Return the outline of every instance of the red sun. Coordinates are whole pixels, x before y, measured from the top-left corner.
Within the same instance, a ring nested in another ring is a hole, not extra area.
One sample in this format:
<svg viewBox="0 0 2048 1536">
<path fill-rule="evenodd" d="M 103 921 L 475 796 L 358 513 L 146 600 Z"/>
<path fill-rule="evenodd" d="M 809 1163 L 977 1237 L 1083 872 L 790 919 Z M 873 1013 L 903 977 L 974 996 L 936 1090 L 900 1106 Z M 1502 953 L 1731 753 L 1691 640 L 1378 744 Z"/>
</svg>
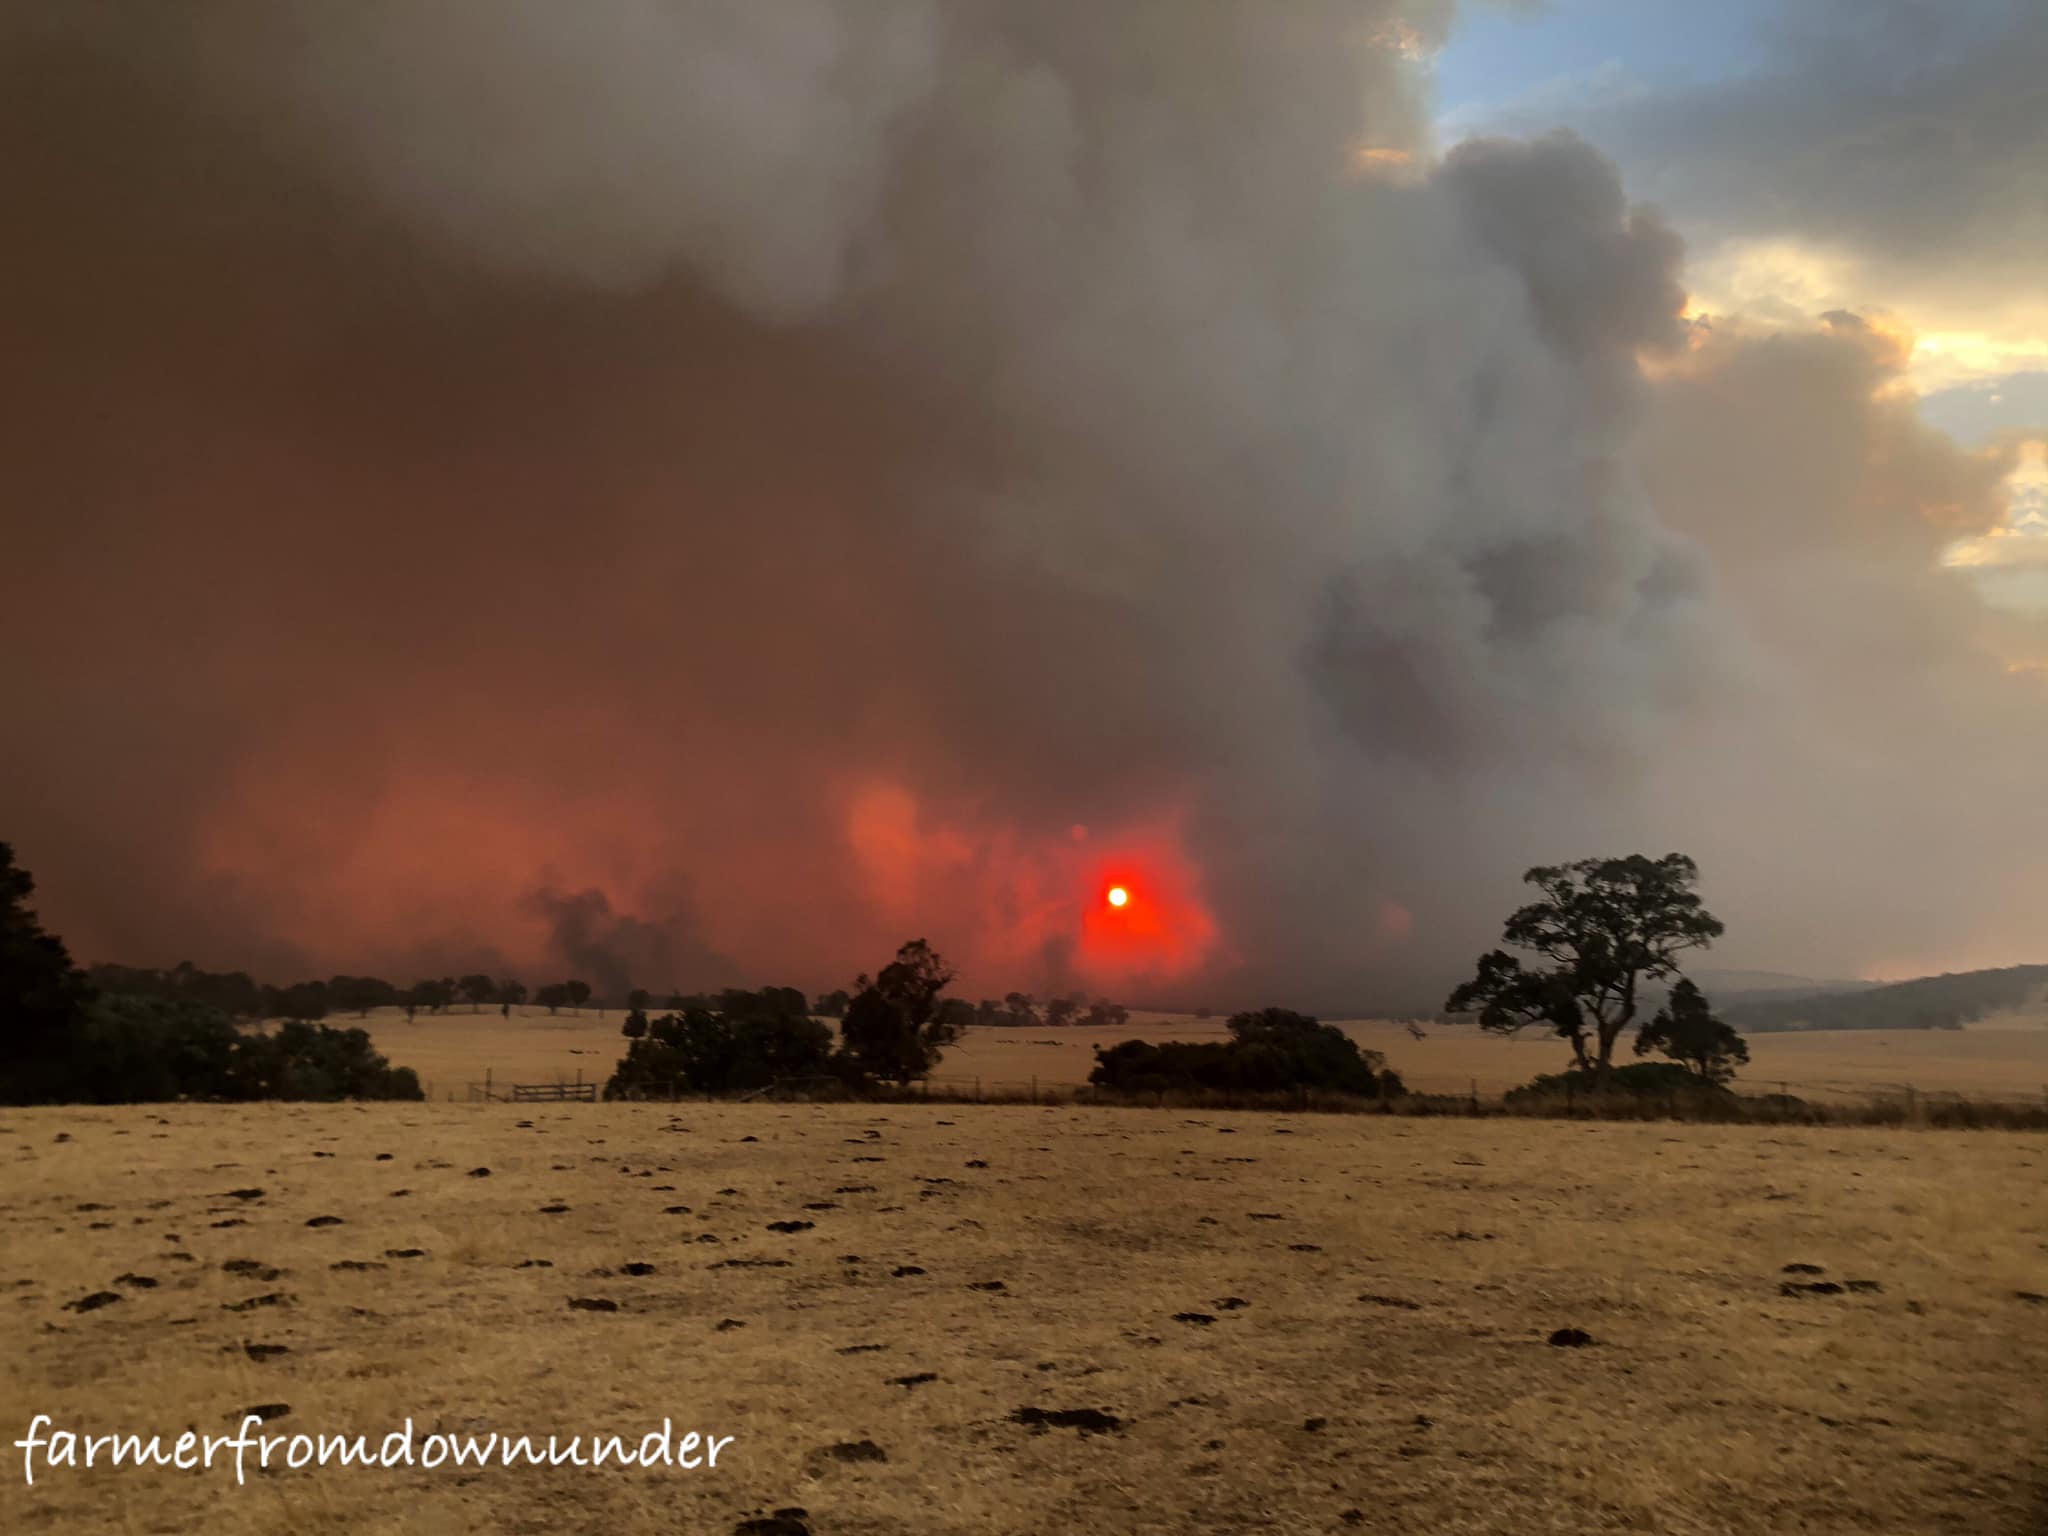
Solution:
<svg viewBox="0 0 2048 1536">
<path fill-rule="evenodd" d="M 1129 891 L 1124 887 L 1119 885 L 1111 888 L 1107 893 L 1107 901 L 1112 907 L 1121 908 L 1127 905 L 1130 899 Z"/>
</svg>

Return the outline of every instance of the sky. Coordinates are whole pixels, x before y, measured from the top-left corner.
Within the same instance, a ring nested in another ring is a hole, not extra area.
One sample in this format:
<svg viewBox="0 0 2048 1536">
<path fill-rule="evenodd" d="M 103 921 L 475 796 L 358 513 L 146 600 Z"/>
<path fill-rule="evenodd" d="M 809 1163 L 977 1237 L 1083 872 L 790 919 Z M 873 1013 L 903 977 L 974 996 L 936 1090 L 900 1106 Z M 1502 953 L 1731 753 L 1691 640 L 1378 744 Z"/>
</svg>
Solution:
<svg viewBox="0 0 2048 1536">
<path fill-rule="evenodd" d="M 957 964 L 967 994 L 1082 992 L 1142 1004 L 1281 1004 L 1330 1013 L 1432 1009 L 1496 938 L 1528 866 L 1612 852 L 1690 853 L 1727 932 L 1714 966 L 1870 978 L 2040 960 L 2048 890 L 2048 283 L 2048 12 L 2019 0 L 1745 0 L 1732 4 L 1304 0 L 1282 7 L 1078 0 L 604 0 L 217 4 L 191 13 L 52 0 L 0 12 L 0 167 L 18 209 L 0 269 L 0 711 L 0 831 L 36 875 L 44 918 L 85 958 L 300 974 L 579 974 L 600 987 L 842 986 L 921 935 Z"/>
</svg>

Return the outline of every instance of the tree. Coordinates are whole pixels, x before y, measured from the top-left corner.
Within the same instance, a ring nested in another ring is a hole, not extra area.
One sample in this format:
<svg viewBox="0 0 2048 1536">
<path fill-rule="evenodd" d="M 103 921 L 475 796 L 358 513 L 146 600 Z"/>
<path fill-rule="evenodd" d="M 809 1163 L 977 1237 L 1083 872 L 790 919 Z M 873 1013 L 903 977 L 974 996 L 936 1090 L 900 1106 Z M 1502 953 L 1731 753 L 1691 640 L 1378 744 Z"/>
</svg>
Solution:
<svg viewBox="0 0 2048 1536">
<path fill-rule="evenodd" d="M 629 1011 L 634 1012 L 643 1012 L 652 1005 L 652 996 L 646 989 L 634 988 L 628 994 L 627 1002 Z"/>
<path fill-rule="evenodd" d="M 1704 995 L 1693 981 L 1685 977 L 1675 985 L 1665 1006 L 1639 1031 L 1634 1048 L 1636 1055 L 1646 1055 L 1654 1049 L 1685 1068 L 1703 1084 L 1723 1086 L 1734 1076 L 1737 1067 L 1749 1063 L 1749 1051 L 1741 1035 L 1730 1025 L 1715 1017 Z"/>
<path fill-rule="evenodd" d="M 461 994 L 472 1003 L 472 1013 L 479 1012 L 482 1005 L 495 999 L 498 987 L 491 976 L 480 973 L 475 973 L 461 977 L 458 986 Z"/>
<path fill-rule="evenodd" d="M 1655 860 L 1639 855 L 1531 868 L 1523 878 L 1542 892 L 1543 899 L 1521 907 L 1506 920 L 1504 941 L 1548 960 L 1548 968 L 1525 968 L 1522 959 L 1498 949 L 1479 957 L 1475 977 L 1454 990 L 1444 1006 L 1448 1014 L 1477 1014 L 1482 1029 L 1511 1035 L 1532 1025 L 1549 1028 L 1571 1045 L 1577 1065 L 1604 1089 L 1611 1069 L 1614 1042 L 1636 1014 L 1642 983 L 1676 974 L 1678 953 L 1707 945 L 1724 932 L 1724 924 L 1707 912 L 1692 888 L 1699 874 L 1693 859 L 1674 853 Z"/>
<path fill-rule="evenodd" d="M 556 1014 L 560 1007 L 568 1005 L 569 995 L 566 985 L 562 983 L 553 983 L 541 986 L 534 992 L 534 1001 L 540 1006 L 545 1007 L 551 1016 Z"/>
<path fill-rule="evenodd" d="M 577 1011 L 588 1002 L 591 996 L 591 989 L 588 983 L 574 978 L 562 983 L 564 998 L 573 1011 Z"/>
<path fill-rule="evenodd" d="M 35 887 L 32 875 L 15 864 L 12 847 L 0 841 L 0 1048 L 5 1054 L 0 1070 L 0 1102 L 37 1103 L 59 1094 L 71 1072 L 79 1029 L 95 992 L 58 937 L 45 931 L 28 903 Z"/>
<path fill-rule="evenodd" d="M 1119 1027 L 1128 1021 L 1128 1010 L 1121 1005 L 1102 1000 L 1091 1005 L 1085 1021 L 1092 1027 Z"/>
<path fill-rule="evenodd" d="M 622 1025 L 621 1034 L 630 1040 L 639 1040 L 649 1033 L 649 1021 L 642 1008 L 636 1007 L 629 1011 Z"/>
<path fill-rule="evenodd" d="M 642 1036 L 629 1036 L 629 1048 L 605 1088 L 606 1098 L 664 1096 L 677 1092 L 728 1093 L 762 1089 L 782 1080 L 828 1076 L 832 1066 L 832 1033 L 801 1007 L 792 1012 L 773 988 L 757 993 L 733 990 L 722 993 L 718 1009 L 696 1006 L 649 1021 Z"/>
<path fill-rule="evenodd" d="M 1045 1023 L 1050 1026 L 1062 1027 L 1072 1024 L 1081 1006 L 1073 999 L 1055 997 L 1047 1001 L 1044 1008 Z"/>
<path fill-rule="evenodd" d="M 829 1018 L 842 1018 L 850 1001 L 850 993 L 844 988 L 818 995 L 814 1010 L 817 1016 Z"/>
<path fill-rule="evenodd" d="M 1042 1021 L 1037 1011 L 1035 1000 L 1031 995 L 1013 991 L 1005 995 L 1004 1002 L 1006 1016 L 1004 1022 L 1014 1027 L 1031 1027 L 1039 1025 Z"/>
<path fill-rule="evenodd" d="M 944 1050 L 958 1039 L 961 1026 L 940 1014 L 939 994 L 955 977 L 923 938 L 902 945 L 893 961 L 873 980 L 861 975 L 841 1025 L 842 1044 L 848 1057 L 862 1074 L 905 1084 L 929 1072 Z"/>
<path fill-rule="evenodd" d="M 296 983 L 284 988 L 265 987 L 266 1001 L 264 1011 L 268 1017 L 303 1022 L 313 1022 L 324 1018 L 330 1010 L 331 1000 L 326 982 L 316 980 Z"/>
<path fill-rule="evenodd" d="M 290 1020 L 273 1033 L 240 1036 L 230 1071 L 239 1097 L 308 1100 L 369 1099 L 421 1100 L 424 1096 L 411 1068 L 393 1068 L 373 1047 L 367 1032 Z"/>
<path fill-rule="evenodd" d="M 1236 1014 L 1228 1022 L 1232 1049 L 1238 1058 L 1237 1085 L 1251 1089 L 1273 1089 L 1303 1086 L 1369 1094 L 1374 1092 L 1385 1060 L 1380 1053 L 1362 1050 L 1341 1029 L 1287 1009 L 1271 1008 Z"/>
<path fill-rule="evenodd" d="M 456 986 L 452 979 L 445 978 L 440 980 L 422 980 L 415 983 L 410 990 L 407 1000 L 411 1008 L 424 1008 L 431 1012 L 444 1011 L 456 997 Z"/>
<path fill-rule="evenodd" d="M 328 984 L 329 999 L 335 1009 L 365 1017 L 371 1009 L 398 1004 L 401 996 L 393 985 L 378 978 L 340 975 L 332 978 Z"/>
</svg>

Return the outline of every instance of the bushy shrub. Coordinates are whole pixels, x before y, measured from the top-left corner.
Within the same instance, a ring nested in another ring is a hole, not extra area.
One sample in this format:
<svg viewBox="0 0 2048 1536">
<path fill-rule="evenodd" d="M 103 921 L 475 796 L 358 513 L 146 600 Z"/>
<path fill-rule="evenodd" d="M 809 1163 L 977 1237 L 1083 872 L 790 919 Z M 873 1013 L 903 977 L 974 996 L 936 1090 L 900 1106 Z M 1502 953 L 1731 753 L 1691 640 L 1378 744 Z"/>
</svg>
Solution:
<svg viewBox="0 0 2048 1536">
<path fill-rule="evenodd" d="M 1198 1090 L 1247 1093 L 1312 1090 L 1392 1098 L 1403 1091 L 1399 1076 L 1385 1068 L 1384 1058 L 1377 1052 L 1362 1050 L 1342 1030 L 1289 1010 L 1270 1008 L 1231 1017 L 1229 1042 L 1162 1042 L 1126 1041 L 1106 1050 L 1098 1048 L 1090 1084 L 1116 1092 L 1140 1094 Z"/>
<path fill-rule="evenodd" d="M 690 1007 L 647 1021 L 643 1035 L 632 1037 L 605 1090 L 606 1098 L 665 1096 L 679 1092 L 714 1094 L 759 1090 L 781 1079 L 826 1076 L 833 1070 L 833 1036 L 830 1027 L 809 1017 L 800 993 L 792 1009 L 781 988 L 759 993 L 728 991 L 720 995 L 721 1008 Z"/>
<path fill-rule="evenodd" d="M 392 1068 L 363 1031 L 291 1021 L 270 1034 L 244 1031 L 218 1009 L 178 999 L 117 994 L 97 998 L 88 1006 L 55 1100 L 91 1103 L 159 1102 L 182 1098 L 237 1100 L 421 1099 L 424 1095 L 411 1068 Z"/>
<path fill-rule="evenodd" d="M 245 1098 L 330 1101 L 343 1099 L 416 1100 L 425 1097 L 411 1068 L 393 1068 L 374 1048 L 366 1031 L 289 1020 L 271 1034 L 242 1034 L 231 1071 Z"/>
<path fill-rule="evenodd" d="M 1725 1095 L 1730 1091 L 1719 1083 L 1705 1081 L 1680 1064 L 1669 1062 L 1640 1062 L 1612 1068 L 1607 1086 L 1610 1094 L 1646 1099 L 1667 1100 L 1677 1097 Z M 1529 1083 L 1506 1093 L 1506 1102 L 1512 1105 L 1542 1098 L 1589 1097 L 1597 1092 L 1594 1073 L 1574 1067 L 1563 1073 L 1540 1075 Z"/>
</svg>

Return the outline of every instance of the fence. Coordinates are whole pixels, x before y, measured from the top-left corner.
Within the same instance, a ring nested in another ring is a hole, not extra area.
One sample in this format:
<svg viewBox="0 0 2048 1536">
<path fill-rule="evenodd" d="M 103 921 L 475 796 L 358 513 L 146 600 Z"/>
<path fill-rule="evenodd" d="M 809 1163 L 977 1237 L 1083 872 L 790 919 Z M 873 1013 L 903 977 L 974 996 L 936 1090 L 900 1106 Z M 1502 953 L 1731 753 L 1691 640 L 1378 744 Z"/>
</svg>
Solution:
<svg viewBox="0 0 2048 1536">
<path fill-rule="evenodd" d="M 580 1069 L 572 1082 L 558 1078 L 549 1083 L 495 1085 L 493 1069 L 487 1069 L 484 1081 L 465 1083 L 465 1098 L 470 1102 L 505 1102 L 520 1103 L 543 1102 L 597 1102 L 597 1086 L 595 1082 L 584 1083 Z M 432 1088 L 429 1084 L 427 1098 L 432 1099 Z"/>
<path fill-rule="evenodd" d="M 1924 1088 L 1911 1083 L 1837 1080 L 1739 1080 L 1731 1097 L 1657 1094 L 1638 1097 L 1616 1092 L 1599 1099 L 1571 1085 L 1560 1094 L 1533 1100 L 1491 1083 L 1483 1091 L 1478 1079 L 1409 1078 L 1405 1098 L 1384 1102 L 1302 1088 L 1275 1092 L 1177 1091 L 1119 1094 L 1061 1079 L 934 1075 L 904 1085 L 878 1084 L 856 1091 L 835 1077 L 786 1079 L 729 1098 L 733 1102 L 834 1100 L 848 1098 L 889 1102 L 919 1101 L 1032 1105 L 1126 1105 L 1438 1115 L 1624 1118 L 1821 1120 L 1892 1124 L 2003 1124 L 2048 1127 L 2048 1083 L 2037 1093 L 1982 1093 Z M 484 1082 L 465 1085 L 470 1102 L 597 1102 L 597 1084 L 584 1081 L 498 1085 L 488 1070 Z M 634 1096 L 675 1102 L 711 1099 L 677 1084 L 666 1092 Z"/>
</svg>

